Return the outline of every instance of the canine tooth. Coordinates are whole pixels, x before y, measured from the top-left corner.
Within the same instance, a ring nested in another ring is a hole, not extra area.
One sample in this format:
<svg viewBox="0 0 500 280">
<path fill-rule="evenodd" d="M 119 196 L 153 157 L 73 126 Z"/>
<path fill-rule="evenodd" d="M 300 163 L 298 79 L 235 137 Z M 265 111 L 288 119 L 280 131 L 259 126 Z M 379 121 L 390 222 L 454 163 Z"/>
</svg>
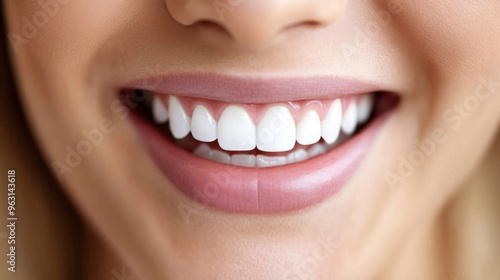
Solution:
<svg viewBox="0 0 500 280">
<path fill-rule="evenodd" d="M 267 167 L 278 166 L 287 164 L 287 157 L 283 156 L 274 157 L 272 156 L 257 155 L 256 160 L 256 166 L 259 167 Z"/>
<path fill-rule="evenodd" d="M 180 139 L 185 137 L 189 134 L 190 130 L 190 117 L 186 113 L 179 101 L 175 96 L 170 96 L 169 101 L 169 117 L 170 121 L 169 124 L 172 134 L 176 139 Z"/>
<path fill-rule="evenodd" d="M 303 149 L 299 149 L 299 150 L 293 152 L 288 155 L 287 158 L 289 164 L 291 163 L 303 161 L 308 159 L 309 157 L 307 152 Z"/>
<path fill-rule="evenodd" d="M 254 155 L 239 154 L 235 154 L 231 156 L 231 163 L 232 165 L 248 167 L 255 167 L 256 163 L 256 156 Z"/>
<path fill-rule="evenodd" d="M 366 94 L 360 97 L 358 104 L 357 117 L 357 121 L 360 125 L 361 124 L 365 123 L 369 118 L 373 109 L 375 96 L 371 93 L 370 94 Z"/>
<path fill-rule="evenodd" d="M 323 120 L 321 124 L 321 132 L 322 136 L 326 143 L 330 144 L 336 141 L 339 135 L 342 122 L 342 104 L 340 99 L 336 99 L 332 104 L 327 114 Z"/>
<path fill-rule="evenodd" d="M 212 150 L 211 155 L 211 159 L 214 161 L 225 164 L 229 164 L 231 160 L 231 156 L 228 154 L 224 152 L 217 150 Z"/>
<path fill-rule="evenodd" d="M 294 147 L 296 140 L 296 129 L 294 120 L 290 112 L 287 107 L 279 105 L 280 106 L 274 106 L 268 109 L 264 116 L 261 120 L 257 128 L 257 148 L 262 151 L 271 152 L 278 152 L 289 151 Z"/>
<path fill-rule="evenodd" d="M 319 143 L 314 145 L 308 150 L 308 154 L 309 158 L 311 158 L 322 154 L 326 152 L 327 150 L 324 144 Z"/>
<path fill-rule="evenodd" d="M 210 113 L 205 107 L 201 105 L 197 105 L 194 110 L 191 121 L 191 133 L 193 137 L 197 140 L 204 142 L 211 142 L 217 139 L 217 123 L 214 119 Z"/>
<path fill-rule="evenodd" d="M 309 145 L 313 144 L 317 142 L 321 139 L 321 123 L 320 118 L 318 114 L 315 110 L 311 110 L 306 112 L 297 126 L 297 142 L 303 145 Z"/>
<path fill-rule="evenodd" d="M 169 115 L 168 116 L 168 111 L 165 106 L 160 99 L 160 98 L 155 95 L 153 98 L 152 105 L 152 113 L 155 123 L 159 124 L 163 124 L 167 122 Z"/>
<path fill-rule="evenodd" d="M 252 120 L 246 111 L 242 107 L 231 105 L 225 109 L 220 118 L 217 127 L 217 136 L 220 147 L 225 150 L 232 151 L 244 151 L 253 150 L 256 146 L 256 128 Z"/>
<path fill-rule="evenodd" d="M 346 110 L 346 111 L 342 120 L 342 130 L 346 135 L 350 135 L 355 131 L 357 123 L 357 107 L 355 103 L 356 102 L 351 102 Z"/>
<path fill-rule="evenodd" d="M 196 149 L 194 152 L 194 153 L 196 156 L 211 160 L 211 156 L 212 150 L 207 144 L 200 144 Z"/>
</svg>

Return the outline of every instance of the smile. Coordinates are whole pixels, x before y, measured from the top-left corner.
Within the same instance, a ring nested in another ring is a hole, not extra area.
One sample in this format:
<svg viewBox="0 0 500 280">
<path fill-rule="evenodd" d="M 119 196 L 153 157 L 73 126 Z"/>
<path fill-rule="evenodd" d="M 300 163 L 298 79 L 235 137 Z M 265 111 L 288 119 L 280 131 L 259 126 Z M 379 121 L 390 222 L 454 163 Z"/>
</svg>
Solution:
<svg viewBox="0 0 500 280">
<path fill-rule="evenodd" d="M 207 91 L 205 76 L 174 77 L 148 87 L 133 86 L 123 91 L 122 98 L 126 99 L 138 95 L 144 100 L 131 116 L 154 162 L 170 181 L 184 194 L 196 202 L 224 211 L 243 213 L 272 213 L 294 211 L 320 202 L 338 191 L 350 179 L 365 156 L 388 114 L 397 104 L 395 95 L 378 88 L 361 83 L 339 80 L 343 92 L 335 88 L 327 95 L 329 84 L 319 80 L 315 83 L 308 82 L 306 94 L 297 91 L 304 90 L 303 82 L 274 80 L 256 82 L 252 89 L 246 78 L 239 86 L 237 78 L 223 78 L 212 79 Z M 267 82 L 268 91 L 267 96 L 261 92 L 251 95 L 230 94 L 230 92 L 257 91 Z M 294 97 L 286 101 L 283 97 Z M 205 91 L 196 90 L 201 86 Z"/>
</svg>

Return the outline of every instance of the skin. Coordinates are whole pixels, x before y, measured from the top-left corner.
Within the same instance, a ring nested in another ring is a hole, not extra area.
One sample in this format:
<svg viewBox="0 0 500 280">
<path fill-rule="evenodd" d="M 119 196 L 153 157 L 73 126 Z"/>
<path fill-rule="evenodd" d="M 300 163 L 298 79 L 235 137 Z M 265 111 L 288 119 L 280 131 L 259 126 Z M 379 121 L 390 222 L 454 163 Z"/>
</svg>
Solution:
<svg viewBox="0 0 500 280">
<path fill-rule="evenodd" d="M 82 130 L 98 128 L 103 119 L 110 119 L 114 128 L 81 164 L 62 178 L 61 187 L 90 226 L 86 239 L 85 277 L 89 279 L 111 279 L 111 271 L 125 268 L 140 279 L 298 279 L 367 279 L 491 279 L 500 272 L 493 264 L 499 260 L 499 229 L 494 222 L 500 212 L 493 199 L 499 192 L 493 187 L 498 178 L 491 166 L 498 166 L 497 133 L 500 116 L 500 2 L 495 0 L 469 1 L 369 1 L 242 1 L 220 16 L 213 10 L 212 1 L 192 0 L 103 1 L 87 0 L 60 4 L 58 12 L 26 42 L 10 45 L 11 58 L 26 116 L 48 164 L 64 161 L 67 145 L 74 146 L 83 139 Z M 205 208 L 187 214 L 179 210 L 180 206 L 195 208 L 193 201 L 180 195 L 156 167 L 141 145 L 128 118 L 124 120 L 110 109 L 117 96 L 117 88 L 142 77 L 181 71 L 260 75 L 335 75 L 377 81 L 400 95 L 400 104 L 387 123 L 362 166 L 343 190 L 323 203 L 296 213 L 267 216 L 233 215 Z M 35 0 L 3 1 L 9 34 L 23 35 L 23 16 L 30 20 L 42 9 Z M 435 148 L 409 176 L 399 174 L 400 157 L 408 159 L 420 142 L 434 141 Z M 460 109 L 485 78 L 491 82 L 480 90 L 485 96 L 473 111 Z M 390 17 L 389 23 L 379 21 L 380 10 Z M 345 52 L 346 43 L 354 47 L 354 52 Z M 388 174 L 395 175 L 399 183 L 387 179 Z M 365 44 L 358 43 L 359 38 L 368 38 Z M 330 244 L 327 250 L 321 251 L 325 242 Z M 378 26 L 379 33 L 369 33 Z"/>
</svg>

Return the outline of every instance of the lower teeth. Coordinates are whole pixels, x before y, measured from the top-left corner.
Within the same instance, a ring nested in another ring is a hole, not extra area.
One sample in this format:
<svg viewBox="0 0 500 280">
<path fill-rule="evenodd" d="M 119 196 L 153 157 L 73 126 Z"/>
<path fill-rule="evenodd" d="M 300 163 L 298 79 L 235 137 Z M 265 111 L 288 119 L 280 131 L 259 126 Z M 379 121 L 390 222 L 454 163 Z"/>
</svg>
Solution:
<svg viewBox="0 0 500 280">
<path fill-rule="evenodd" d="M 253 154 L 233 154 L 231 155 L 223 151 L 216 149 L 212 149 L 208 144 L 202 143 L 193 151 L 196 156 L 219 163 L 245 167 L 254 167 L 261 168 L 285 165 L 304 161 L 311 158 L 318 156 L 327 152 L 339 144 L 339 143 L 332 144 L 320 143 L 315 144 L 306 149 L 300 148 L 292 151 L 286 155 L 275 156 L 271 156 L 260 154 L 255 155 Z"/>
</svg>

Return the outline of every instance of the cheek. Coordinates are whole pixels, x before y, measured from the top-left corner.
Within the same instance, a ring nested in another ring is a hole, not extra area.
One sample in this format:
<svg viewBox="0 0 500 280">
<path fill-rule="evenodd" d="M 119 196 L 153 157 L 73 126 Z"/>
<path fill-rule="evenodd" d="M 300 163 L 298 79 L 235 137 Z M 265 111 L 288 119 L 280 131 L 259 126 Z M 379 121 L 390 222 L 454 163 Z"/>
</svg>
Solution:
<svg viewBox="0 0 500 280">
<path fill-rule="evenodd" d="M 473 98 L 476 88 L 481 85 L 482 80 L 488 80 L 499 81 L 498 76 L 494 76 L 495 70 L 500 64 L 500 2 L 488 0 L 469 2 L 443 1 L 421 1 L 396 0 L 401 6 L 401 13 L 394 17 L 393 29 L 405 42 L 405 52 L 416 57 L 419 64 L 422 64 L 425 71 L 419 74 L 425 87 L 416 90 L 416 100 L 410 100 L 409 106 L 418 106 L 423 136 L 436 127 L 449 129 L 451 125 L 456 124 L 456 120 L 450 121 L 449 113 L 446 117 L 442 115 L 451 110 L 455 114 L 456 104 L 462 104 L 466 98 Z M 491 98 L 486 102 L 480 103 L 490 120 L 500 115 L 491 109 L 499 105 L 495 98 Z M 467 129 L 455 134 L 459 138 L 469 135 L 457 135 L 469 133 L 478 127 L 479 114 L 475 113 L 472 117 L 468 118 Z M 488 121 L 486 126 L 493 127 L 493 122 Z M 495 84 L 489 83 L 490 90 Z M 493 137 L 489 135 L 487 139 Z"/>
<path fill-rule="evenodd" d="M 10 1 L 5 5 L 8 27 L 8 37 L 14 61 L 24 76 L 36 76 L 37 84 L 50 82 L 50 86 L 56 86 L 65 80 L 61 77 L 83 76 L 86 72 L 86 62 L 92 58 L 92 54 L 105 43 L 109 32 L 113 30 L 123 22 L 122 18 L 129 13 L 119 11 L 119 3 L 109 3 L 105 4 L 94 0 L 85 1 L 63 0 L 46 0 L 36 1 Z M 132 5 L 122 5 L 130 9 Z"/>
<path fill-rule="evenodd" d="M 446 77 L 461 75 L 467 76 L 485 67 L 491 63 L 490 59 L 499 50 L 494 47 L 500 46 L 500 2 L 491 0 L 458 2 L 454 1 L 406 1 L 400 0 L 403 11 L 395 21 L 395 23 L 402 34 L 409 34 L 404 36 L 412 50 L 429 62 L 437 73 Z"/>
<path fill-rule="evenodd" d="M 80 40 L 80 47 L 77 52 L 71 45 L 78 39 L 68 31 L 74 27 L 74 21 L 70 20 L 73 3 L 69 0 L 48 0 L 46 1 L 10 1 L 6 6 L 6 11 L 8 27 L 8 35 L 14 64 L 17 72 L 17 76 L 22 93 L 31 97 L 28 99 L 41 97 L 48 103 L 57 101 L 56 96 L 60 96 L 64 83 L 66 85 L 78 68 L 78 58 L 82 58 L 85 47 Z"/>
</svg>

